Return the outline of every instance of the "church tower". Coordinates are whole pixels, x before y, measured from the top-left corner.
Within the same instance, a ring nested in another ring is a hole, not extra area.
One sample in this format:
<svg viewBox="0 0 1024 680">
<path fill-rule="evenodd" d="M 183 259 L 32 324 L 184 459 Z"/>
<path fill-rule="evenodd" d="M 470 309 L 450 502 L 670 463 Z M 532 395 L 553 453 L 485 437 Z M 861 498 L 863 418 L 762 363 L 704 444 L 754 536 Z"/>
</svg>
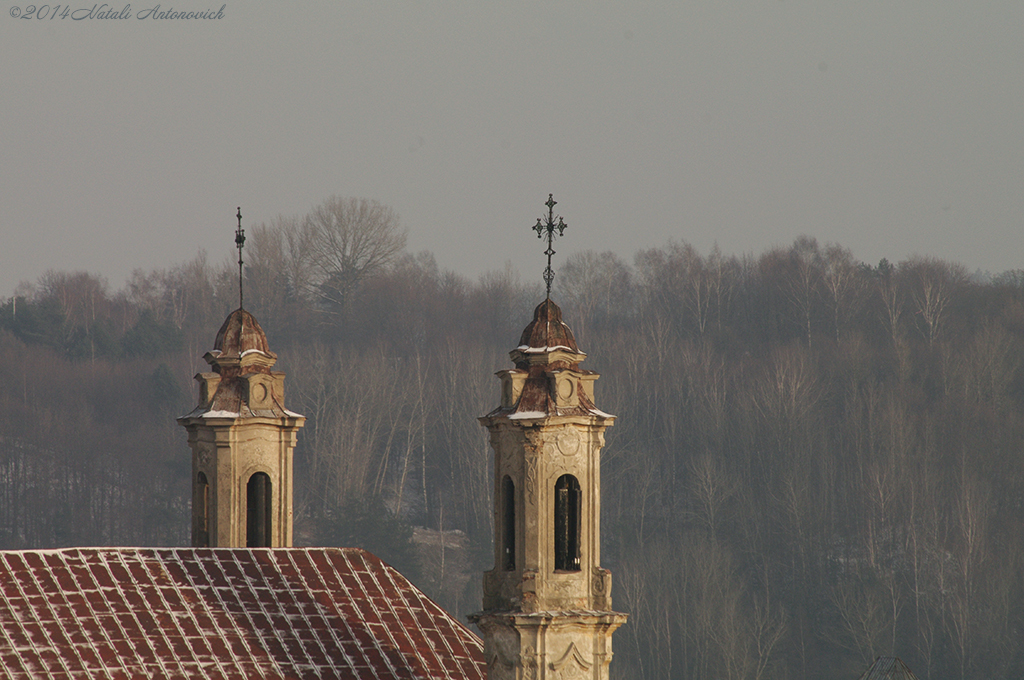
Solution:
<svg viewBox="0 0 1024 680">
<path fill-rule="evenodd" d="M 548 298 L 535 309 L 533 321 L 524 330 L 518 347 L 509 353 L 515 368 L 498 372 L 501 383 L 501 405 L 479 420 L 488 429 L 494 454 L 494 568 L 484 574 L 483 611 L 470 617 L 483 633 L 489 680 L 608 679 L 612 633 L 627 620 L 625 615 L 611 610 L 611 573 L 600 566 L 600 456 L 605 430 L 615 418 L 597 408 L 594 401 L 595 372 L 579 368 L 586 355 L 580 351 L 556 304 Z"/>
<path fill-rule="evenodd" d="M 188 441 L 192 451 L 192 546 L 198 547 L 292 547 L 292 488 L 293 450 L 305 417 L 284 408 L 284 373 L 271 370 L 278 357 L 269 350 L 265 334 L 253 315 L 240 307 L 228 316 L 217 335 L 213 350 L 203 356 L 213 371 L 195 375 L 200 386 L 198 407 L 177 421 L 188 430 Z"/>
<path fill-rule="evenodd" d="M 242 252 L 245 239 L 240 208 L 235 241 L 239 251 L 239 307 L 227 317 L 216 337 L 213 350 L 203 356 L 213 371 L 196 374 L 195 379 L 200 384 L 198 407 L 177 421 L 187 430 L 192 456 L 192 547 L 291 547 L 293 543 L 293 451 L 305 417 L 284 408 L 284 372 L 271 370 L 278 358 L 269 348 L 265 334 L 255 317 L 243 308 Z"/>
</svg>

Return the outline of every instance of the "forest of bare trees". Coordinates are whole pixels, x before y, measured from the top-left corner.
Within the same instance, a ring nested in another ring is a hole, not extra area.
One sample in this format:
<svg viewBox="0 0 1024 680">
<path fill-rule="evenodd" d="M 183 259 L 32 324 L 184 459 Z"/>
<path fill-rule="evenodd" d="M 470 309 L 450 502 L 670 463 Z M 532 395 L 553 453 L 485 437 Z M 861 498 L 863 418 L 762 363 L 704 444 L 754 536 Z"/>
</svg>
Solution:
<svg viewBox="0 0 1024 680">
<path fill-rule="evenodd" d="M 631 619 L 616 635 L 613 677 L 753 680 L 857 677 L 877 655 L 899 655 L 922 678 L 1024 678 L 1024 464 L 1024 275 L 972 276 L 958 264 L 925 258 L 865 265 L 844 248 L 803 236 L 790 246 L 754 255 L 701 254 L 682 240 L 636 253 L 631 262 L 612 252 L 576 252 L 559 266 L 553 293 L 599 381 L 598 406 L 618 416 L 603 456 L 603 564 L 615 573 L 614 602 Z M 263 326 L 284 370 L 289 407 L 309 417 L 296 452 L 296 544 L 363 545 L 393 563 L 445 606 L 461 616 L 478 608 L 480 573 L 491 566 L 490 450 L 476 418 L 497 405 L 499 371 L 544 292 L 539 275 L 526 281 L 509 268 L 473 280 L 439 269 L 430 253 L 409 253 L 396 215 L 373 201 L 331 199 L 309 213 L 247 229 L 245 302 Z M 194 406 L 193 375 L 206 367 L 201 358 L 239 297 L 227 225 L 223 257 L 198 256 L 162 271 L 136 271 L 120 291 L 90 273 L 49 271 L 0 305 L 0 549 L 78 545 L 185 545 L 188 541 L 190 453 L 176 418 Z M 414 543 L 413 526 L 433 539 Z"/>
</svg>

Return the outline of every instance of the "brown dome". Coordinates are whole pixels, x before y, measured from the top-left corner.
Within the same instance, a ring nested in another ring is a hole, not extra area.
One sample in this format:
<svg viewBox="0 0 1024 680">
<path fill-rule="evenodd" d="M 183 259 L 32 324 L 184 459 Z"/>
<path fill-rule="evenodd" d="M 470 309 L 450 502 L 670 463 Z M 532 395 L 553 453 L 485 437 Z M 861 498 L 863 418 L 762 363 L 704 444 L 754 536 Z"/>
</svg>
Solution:
<svg viewBox="0 0 1024 680">
<path fill-rule="evenodd" d="M 549 299 L 546 299 L 536 307 L 533 321 L 524 329 L 520 341 L 520 347 L 536 348 L 555 347 L 561 346 L 566 347 L 575 353 L 579 351 L 571 329 L 562 321 L 562 313 L 559 307 Z"/>
<path fill-rule="evenodd" d="M 257 350 L 268 355 L 273 356 L 269 349 L 265 333 L 254 316 L 244 309 L 240 308 L 230 314 L 220 329 L 215 340 L 214 349 L 220 351 L 222 356 L 240 356 L 248 350 Z"/>
</svg>

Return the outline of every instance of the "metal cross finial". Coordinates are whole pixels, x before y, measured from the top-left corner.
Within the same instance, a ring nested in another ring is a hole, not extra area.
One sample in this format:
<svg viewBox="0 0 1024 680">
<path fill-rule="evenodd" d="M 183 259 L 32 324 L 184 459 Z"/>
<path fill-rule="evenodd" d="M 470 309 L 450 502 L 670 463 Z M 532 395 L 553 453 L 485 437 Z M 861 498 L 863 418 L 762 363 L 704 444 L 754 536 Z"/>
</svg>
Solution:
<svg viewBox="0 0 1024 680">
<path fill-rule="evenodd" d="M 238 207 L 237 220 L 238 218 L 238 225 L 235 236 L 235 242 L 239 252 L 239 257 L 238 261 L 239 269 L 239 309 L 243 309 L 243 261 L 242 252 L 245 240 L 245 235 L 241 223 L 242 215 L 240 211 L 240 207 Z"/>
<path fill-rule="evenodd" d="M 550 299 L 551 286 L 554 278 L 554 273 L 551 266 L 551 257 L 555 252 L 552 246 L 556 230 L 558 236 L 561 236 L 567 226 L 559 215 L 556 224 L 553 208 L 557 203 L 553 199 L 553 195 L 549 193 L 549 198 L 545 205 L 549 207 L 549 212 L 546 222 L 542 222 L 542 218 L 538 218 L 537 222 L 533 229 L 537 232 L 538 238 L 543 238 L 546 234 L 548 243 L 545 253 L 547 256 L 547 266 L 544 273 L 544 279 L 546 283 L 546 294 L 548 299 Z"/>
</svg>

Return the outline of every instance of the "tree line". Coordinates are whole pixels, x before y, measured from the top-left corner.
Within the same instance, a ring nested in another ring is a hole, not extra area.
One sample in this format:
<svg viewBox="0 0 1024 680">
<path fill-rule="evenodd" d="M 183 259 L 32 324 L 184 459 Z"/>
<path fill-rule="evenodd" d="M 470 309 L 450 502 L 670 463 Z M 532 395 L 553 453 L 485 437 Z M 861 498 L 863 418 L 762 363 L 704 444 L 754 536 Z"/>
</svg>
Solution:
<svg viewBox="0 0 1024 680">
<path fill-rule="evenodd" d="M 682 240 L 638 252 L 630 262 L 611 252 L 579 251 L 559 266 L 553 293 L 593 370 L 600 372 L 598 407 L 617 415 L 602 460 L 603 563 L 615 573 L 614 602 L 632 618 L 615 636 L 614 676 L 622 678 L 856 678 L 877 655 L 899 655 L 923 678 L 1014 678 L 1024 676 L 1022 542 L 1024 479 L 1018 459 L 1024 437 L 1024 274 L 973 277 L 958 264 L 926 258 L 867 265 L 840 246 L 803 238 L 756 255 L 701 254 Z M 472 280 L 439 268 L 430 253 L 409 253 L 397 215 L 373 201 L 331 198 L 304 216 L 285 217 L 246 230 L 245 305 L 260 320 L 286 374 L 287 406 L 308 416 L 296 453 L 296 544 L 365 546 L 393 563 L 451 611 L 462 615 L 480 606 L 480 572 L 491 567 L 491 452 L 477 418 L 498 403 L 496 371 L 509 366 L 508 355 L 544 293 L 541 280 L 525 281 L 509 267 Z M 160 271 L 136 271 L 117 292 L 92 273 L 48 272 L 0 307 L 0 548 L 38 548 L 71 545 L 185 545 L 188 540 L 190 458 L 183 431 L 173 420 L 195 404 L 192 380 L 222 321 L 238 304 L 237 269 L 229 256 L 216 263 L 201 251 L 193 260 Z"/>
</svg>

